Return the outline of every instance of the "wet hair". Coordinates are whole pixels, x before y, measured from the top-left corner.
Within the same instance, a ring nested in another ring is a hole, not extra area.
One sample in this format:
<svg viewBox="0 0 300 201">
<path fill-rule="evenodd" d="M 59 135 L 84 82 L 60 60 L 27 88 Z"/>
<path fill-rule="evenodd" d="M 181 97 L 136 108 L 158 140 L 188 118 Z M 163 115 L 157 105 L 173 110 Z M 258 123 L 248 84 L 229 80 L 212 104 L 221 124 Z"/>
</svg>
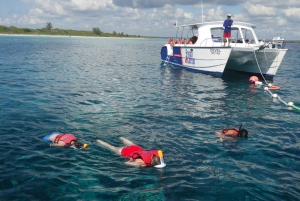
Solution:
<svg viewBox="0 0 300 201">
<path fill-rule="evenodd" d="M 247 137 L 248 135 L 248 131 L 245 129 L 240 129 L 238 132 L 238 137 Z"/>
<path fill-rule="evenodd" d="M 74 141 L 73 147 L 74 146 L 77 148 L 82 148 L 83 146 L 83 144 L 77 141 Z"/>
<path fill-rule="evenodd" d="M 153 156 L 151 160 L 151 166 L 160 165 L 161 164 L 160 157 L 156 156 Z"/>
</svg>

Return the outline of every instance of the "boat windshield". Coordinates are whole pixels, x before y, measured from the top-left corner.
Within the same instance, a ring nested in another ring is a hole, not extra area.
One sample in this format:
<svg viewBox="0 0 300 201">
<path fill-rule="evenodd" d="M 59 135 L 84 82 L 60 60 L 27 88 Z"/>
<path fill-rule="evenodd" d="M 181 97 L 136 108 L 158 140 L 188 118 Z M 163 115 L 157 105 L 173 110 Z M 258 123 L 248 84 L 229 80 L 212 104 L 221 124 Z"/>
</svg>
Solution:
<svg viewBox="0 0 300 201">
<path fill-rule="evenodd" d="M 244 37 L 246 43 L 253 44 L 255 44 L 255 42 L 253 34 L 251 30 L 244 28 L 241 29 L 241 30 Z"/>
</svg>

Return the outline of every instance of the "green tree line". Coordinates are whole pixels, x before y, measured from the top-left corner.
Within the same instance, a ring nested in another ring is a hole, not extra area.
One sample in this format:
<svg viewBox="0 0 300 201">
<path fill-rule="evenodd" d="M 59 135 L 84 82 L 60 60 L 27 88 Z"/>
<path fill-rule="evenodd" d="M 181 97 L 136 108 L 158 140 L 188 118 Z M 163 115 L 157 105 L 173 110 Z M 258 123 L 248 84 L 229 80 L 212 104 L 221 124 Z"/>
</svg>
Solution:
<svg viewBox="0 0 300 201">
<path fill-rule="evenodd" d="M 48 22 L 45 27 L 40 29 L 20 28 L 13 26 L 8 27 L 0 25 L 0 34 L 14 34 L 35 35 L 52 35 L 73 36 L 85 36 L 112 37 L 132 37 L 136 38 L 141 37 L 145 38 L 147 36 L 134 35 L 124 34 L 123 32 L 119 33 L 118 33 L 114 31 L 111 33 L 106 33 L 101 31 L 98 27 L 94 27 L 91 31 L 82 31 L 67 29 L 68 30 L 63 29 L 53 28 L 52 23 Z"/>
</svg>

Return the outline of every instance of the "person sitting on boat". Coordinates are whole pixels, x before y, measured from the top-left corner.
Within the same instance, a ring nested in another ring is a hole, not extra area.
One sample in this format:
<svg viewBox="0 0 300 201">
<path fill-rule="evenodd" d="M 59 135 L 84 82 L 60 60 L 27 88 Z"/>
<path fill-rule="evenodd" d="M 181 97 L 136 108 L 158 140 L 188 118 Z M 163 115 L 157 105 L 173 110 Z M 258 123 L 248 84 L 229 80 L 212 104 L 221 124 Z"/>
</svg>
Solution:
<svg viewBox="0 0 300 201">
<path fill-rule="evenodd" d="M 103 146 L 108 148 L 113 151 L 117 154 L 120 155 L 125 158 L 129 159 L 129 161 L 125 162 L 126 165 L 143 167 L 148 166 L 148 167 L 160 165 L 160 164 L 164 163 L 159 156 L 158 151 L 160 150 L 146 150 L 127 139 L 122 137 L 120 137 L 120 141 L 121 139 L 125 146 L 126 147 L 115 147 L 101 140 L 96 137 L 94 140 L 95 140 L 100 144 Z"/>
<path fill-rule="evenodd" d="M 193 44 L 192 40 L 194 39 L 190 38 L 188 42 L 185 44 Z"/>
<path fill-rule="evenodd" d="M 179 44 L 181 43 L 177 40 L 175 40 L 175 44 Z"/>
<path fill-rule="evenodd" d="M 166 43 L 169 44 L 172 46 L 174 46 L 173 38 L 170 38 L 168 42 Z"/>
<path fill-rule="evenodd" d="M 192 43 L 195 44 L 198 39 L 198 36 L 193 36 L 192 39 Z"/>
<path fill-rule="evenodd" d="M 180 43 L 181 44 L 185 44 L 185 38 L 181 38 Z"/>
<path fill-rule="evenodd" d="M 51 146 L 55 146 L 59 147 L 70 146 L 77 148 L 87 148 L 88 145 L 87 144 L 83 144 L 77 141 L 77 139 L 74 135 L 69 133 L 65 134 L 63 134 L 56 132 L 54 132 L 44 137 L 43 140 L 47 142 Z"/>
<path fill-rule="evenodd" d="M 242 129 L 242 123 L 239 128 L 240 129 L 236 128 L 224 128 L 220 131 L 216 131 L 216 134 L 222 138 L 223 140 L 223 138 L 227 139 L 231 139 L 237 137 L 248 137 L 248 131 L 246 129 Z"/>
</svg>

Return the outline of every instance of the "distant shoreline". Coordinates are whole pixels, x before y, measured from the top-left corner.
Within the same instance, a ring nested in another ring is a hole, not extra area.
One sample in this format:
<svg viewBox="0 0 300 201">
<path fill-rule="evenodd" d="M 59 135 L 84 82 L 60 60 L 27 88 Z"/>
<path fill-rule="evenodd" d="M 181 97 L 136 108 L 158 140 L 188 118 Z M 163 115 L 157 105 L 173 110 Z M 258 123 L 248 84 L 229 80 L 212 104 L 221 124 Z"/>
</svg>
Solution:
<svg viewBox="0 0 300 201">
<path fill-rule="evenodd" d="M 37 34 L 8 34 L 0 33 L 0 36 L 18 36 L 35 37 L 62 37 L 67 38 L 71 37 L 75 38 L 73 37 L 84 38 L 102 38 L 100 39 L 107 38 L 116 38 L 121 39 L 119 38 L 126 39 L 146 39 L 146 37 L 118 37 L 102 36 L 84 36 L 68 35 L 53 35 Z M 151 38 L 150 36 L 149 38 Z"/>
<path fill-rule="evenodd" d="M 147 39 L 160 38 L 164 39 L 170 37 L 129 37 L 107 36 L 85 36 L 67 35 L 56 35 L 38 34 L 10 34 L 0 33 L 0 37 L 3 36 L 18 36 L 35 37 L 62 37 L 66 38 L 70 37 L 77 38 L 96 38 L 101 39 L 108 38 L 125 39 Z M 300 40 L 285 40 L 285 43 L 300 43 Z"/>
</svg>

